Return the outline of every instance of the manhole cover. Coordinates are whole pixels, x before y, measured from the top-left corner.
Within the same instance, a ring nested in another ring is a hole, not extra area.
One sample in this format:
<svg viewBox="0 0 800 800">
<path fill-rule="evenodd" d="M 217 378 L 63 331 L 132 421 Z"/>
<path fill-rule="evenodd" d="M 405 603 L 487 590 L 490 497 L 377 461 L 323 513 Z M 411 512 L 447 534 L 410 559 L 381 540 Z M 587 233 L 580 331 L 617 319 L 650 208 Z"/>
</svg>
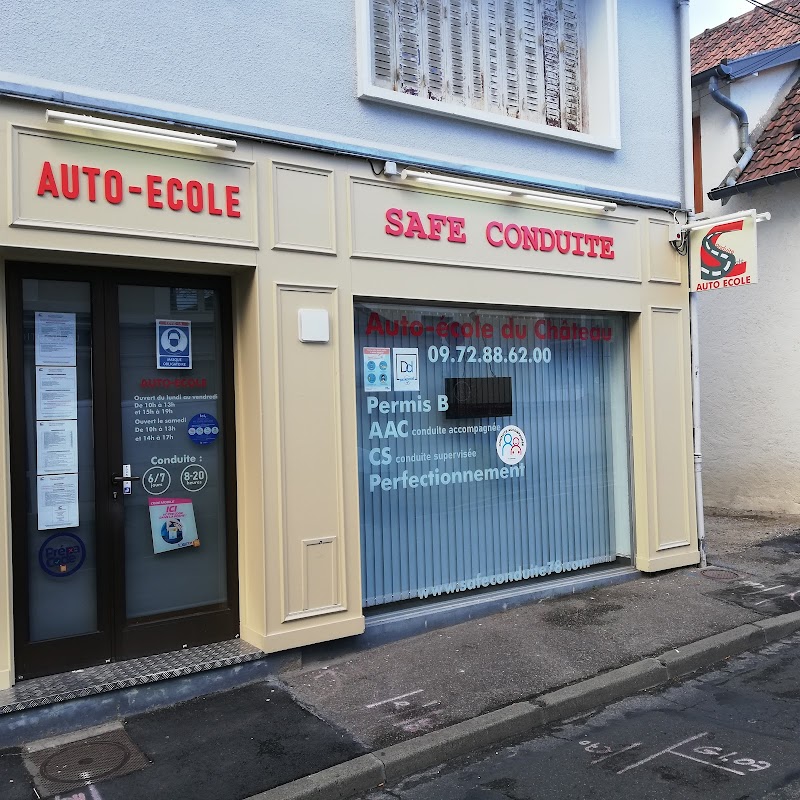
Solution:
<svg viewBox="0 0 800 800">
<path fill-rule="evenodd" d="M 699 571 L 705 577 L 715 580 L 723 581 L 736 580 L 741 577 L 738 573 L 732 570 L 720 568 L 706 568 Z"/>
<path fill-rule="evenodd" d="M 115 742 L 101 740 L 94 742 L 83 742 L 61 748 L 46 759 L 40 767 L 40 773 L 44 778 L 61 783 L 92 782 L 122 768 L 130 758 L 130 753 L 125 747 Z"/>
<path fill-rule="evenodd" d="M 78 741 L 71 742 L 55 747 L 28 752 L 26 763 L 42 796 L 50 796 L 84 786 L 101 780 L 126 774 L 145 767 L 150 763 L 122 729 Z"/>
</svg>

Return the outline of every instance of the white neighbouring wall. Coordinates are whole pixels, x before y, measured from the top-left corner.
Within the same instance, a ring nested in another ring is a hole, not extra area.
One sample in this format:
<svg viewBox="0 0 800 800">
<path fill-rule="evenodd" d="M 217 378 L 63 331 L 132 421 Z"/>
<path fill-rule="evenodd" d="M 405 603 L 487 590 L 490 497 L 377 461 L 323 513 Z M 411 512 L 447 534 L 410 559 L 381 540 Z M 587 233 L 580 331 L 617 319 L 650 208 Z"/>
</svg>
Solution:
<svg viewBox="0 0 800 800">
<path fill-rule="evenodd" d="M 772 213 L 772 220 L 758 224 L 759 282 L 753 286 L 702 293 L 699 306 L 700 326 L 701 405 L 704 465 L 704 499 L 707 507 L 741 511 L 800 514 L 800 272 L 798 268 L 797 241 L 800 228 L 800 180 L 792 180 L 735 197 L 725 206 L 725 213 L 753 207 Z"/>
<path fill-rule="evenodd" d="M 800 220 L 800 181 L 793 180 L 733 196 L 726 205 L 705 198 L 701 219 L 753 208 L 773 215 L 771 221 L 758 224 L 759 283 L 753 286 L 712 291 L 701 295 L 699 306 L 700 363 L 704 499 L 706 507 L 751 512 L 800 514 L 800 377 L 794 365 L 800 366 L 800 272 L 797 268 L 796 241 Z M 704 194 L 719 185 L 735 163 L 733 156 L 739 145 L 736 118 L 709 96 L 707 85 L 694 89 L 694 114 L 701 116 L 701 132 Z M 721 90 L 748 111 L 752 141 L 757 149 L 757 137 L 800 74 L 797 63 L 765 70 L 729 85 L 721 84 Z"/>
</svg>

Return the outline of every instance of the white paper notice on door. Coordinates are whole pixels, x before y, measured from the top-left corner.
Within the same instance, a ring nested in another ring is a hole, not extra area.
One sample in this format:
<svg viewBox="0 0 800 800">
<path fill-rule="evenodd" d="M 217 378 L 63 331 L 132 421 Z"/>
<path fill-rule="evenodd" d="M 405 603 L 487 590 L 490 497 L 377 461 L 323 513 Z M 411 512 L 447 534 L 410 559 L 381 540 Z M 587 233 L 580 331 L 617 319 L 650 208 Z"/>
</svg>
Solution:
<svg viewBox="0 0 800 800">
<path fill-rule="evenodd" d="M 35 312 L 35 365 L 62 366 L 76 366 L 76 313 Z"/>
<path fill-rule="evenodd" d="M 77 420 L 58 420 L 56 421 L 37 421 L 37 475 L 48 475 L 78 472 L 78 451 Z"/>
<path fill-rule="evenodd" d="M 78 474 L 37 476 L 38 526 L 38 530 L 47 530 L 78 527 L 79 523 L 78 480 Z"/>
<path fill-rule="evenodd" d="M 40 366 L 36 368 L 36 402 L 37 420 L 54 420 L 77 419 L 77 371 L 75 367 L 61 367 Z"/>
</svg>

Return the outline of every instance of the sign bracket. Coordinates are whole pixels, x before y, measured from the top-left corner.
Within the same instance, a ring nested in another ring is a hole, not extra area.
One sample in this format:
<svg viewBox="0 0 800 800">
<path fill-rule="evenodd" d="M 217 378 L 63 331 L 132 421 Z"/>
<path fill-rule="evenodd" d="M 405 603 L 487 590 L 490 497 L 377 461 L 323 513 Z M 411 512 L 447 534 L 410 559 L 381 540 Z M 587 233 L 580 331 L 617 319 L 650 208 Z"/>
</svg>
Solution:
<svg viewBox="0 0 800 800">
<path fill-rule="evenodd" d="M 681 224 L 677 222 L 669 224 L 669 241 L 678 244 L 682 244 L 684 240 L 684 236 L 693 230 L 746 218 L 752 213 L 748 211 L 746 212 L 739 212 L 712 218 L 708 218 L 686 224 Z M 755 222 L 771 221 L 771 212 L 763 212 L 755 214 Z"/>
</svg>

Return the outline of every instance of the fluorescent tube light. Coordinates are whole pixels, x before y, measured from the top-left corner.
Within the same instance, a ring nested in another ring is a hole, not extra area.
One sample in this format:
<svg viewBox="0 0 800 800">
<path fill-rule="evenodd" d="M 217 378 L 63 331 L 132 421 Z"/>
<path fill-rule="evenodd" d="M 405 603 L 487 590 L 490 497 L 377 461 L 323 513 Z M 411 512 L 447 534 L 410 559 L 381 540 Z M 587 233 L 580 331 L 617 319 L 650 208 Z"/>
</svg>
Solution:
<svg viewBox="0 0 800 800">
<path fill-rule="evenodd" d="M 557 196 L 548 196 L 544 194 L 526 194 L 521 196 L 543 203 L 565 207 L 579 208 L 593 211 L 597 211 L 601 210 L 605 212 L 615 211 L 618 206 L 613 202 L 597 204 L 588 200 L 584 201 L 583 200 L 563 199 Z"/>
<path fill-rule="evenodd" d="M 69 126 L 88 129 L 104 133 L 117 134 L 187 145 L 208 149 L 216 149 L 234 151 L 238 145 L 235 140 L 218 138 L 179 131 L 173 131 L 155 127 L 58 111 L 47 109 L 46 116 L 46 122 L 63 124 Z"/>
<path fill-rule="evenodd" d="M 463 184 L 444 179 L 421 177 L 415 179 L 417 182 L 437 186 L 442 186 L 450 188 L 463 189 L 467 189 L 485 194 L 500 196 L 512 196 L 512 190 L 503 190 L 485 186 L 477 187 L 468 186 Z"/>
<path fill-rule="evenodd" d="M 517 196 L 534 201 L 539 204 L 564 207 L 599 212 L 608 212 L 617 210 L 617 204 L 610 201 L 598 201 L 590 199 L 576 198 L 566 195 L 534 191 L 523 188 L 451 176 L 439 176 L 432 173 L 410 169 L 404 169 L 399 174 L 402 179 L 409 179 L 426 184 L 473 191 L 479 194 L 486 194 L 496 196 Z"/>
</svg>

